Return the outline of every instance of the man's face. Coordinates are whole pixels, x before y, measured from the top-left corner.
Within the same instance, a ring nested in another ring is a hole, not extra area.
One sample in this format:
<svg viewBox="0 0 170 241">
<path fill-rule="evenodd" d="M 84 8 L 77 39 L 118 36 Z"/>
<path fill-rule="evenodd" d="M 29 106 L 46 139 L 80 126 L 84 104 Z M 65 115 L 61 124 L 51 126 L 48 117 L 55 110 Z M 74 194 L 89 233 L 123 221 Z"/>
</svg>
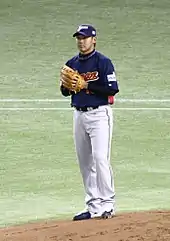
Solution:
<svg viewBox="0 0 170 241">
<path fill-rule="evenodd" d="M 85 54 L 89 53 L 94 49 L 94 45 L 96 42 L 96 38 L 94 37 L 86 37 L 82 35 L 78 35 L 76 38 L 77 44 L 77 46 L 81 53 Z"/>
</svg>

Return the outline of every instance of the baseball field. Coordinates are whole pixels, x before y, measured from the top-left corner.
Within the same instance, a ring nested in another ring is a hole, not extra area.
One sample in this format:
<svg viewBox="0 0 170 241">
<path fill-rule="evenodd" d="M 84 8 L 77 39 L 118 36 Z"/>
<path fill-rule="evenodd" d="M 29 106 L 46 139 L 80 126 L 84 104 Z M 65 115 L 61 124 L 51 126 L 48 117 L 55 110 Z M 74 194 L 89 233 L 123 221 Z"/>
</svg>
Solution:
<svg viewBox="0 0 170 241">
<path fill-rule="evenodd" d="M 72 0 L 0 0 L 0 180 L 0 241 L 82 241 L 170 241 L 170 46 L 170 0 L 164 0 L 92 0 Z M 117 216 L 109 220 L 94 220 L 79 222 L 72 222 L 73 215 L 84 208 L 84 194 L 81 176 L 77 162 L 72 133 L 72 120 L 73 110 L 70 106 L 70 97 L 64 98 L 59 91 L 59 72 L 62 65 L 77 52 L 75 39 L 71 37 L 80 23 L 91 23 L 97 28 L 97 50 L 110 57 L 115 66 L 120 89 L 113 107 L 114 119 L 114 127 L 111 160 L 115 178 Z"/>
</svg>

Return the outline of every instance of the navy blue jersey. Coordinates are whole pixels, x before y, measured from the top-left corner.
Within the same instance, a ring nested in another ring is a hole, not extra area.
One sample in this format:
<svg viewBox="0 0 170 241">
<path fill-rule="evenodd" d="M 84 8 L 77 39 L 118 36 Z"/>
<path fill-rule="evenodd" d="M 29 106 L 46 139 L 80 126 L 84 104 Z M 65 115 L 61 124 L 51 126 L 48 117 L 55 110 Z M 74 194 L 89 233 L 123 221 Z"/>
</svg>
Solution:
<svg viewBox="0 0 170 241">
<path fill-rule="evenodd" d="M 114 67 L 110 59 L 102 54 L 95 50 L 90 54 L 86 56 L 79 54 L 75 56 L 66 62 L 66 65 L 76 70 L 84 77 L 85 81 L 87 81 L 91 87 L 92 90 L 93 90 L 93 85 L 100 86 L 100 90 L 105 88 L 110 91 L 114 93 L 113 95 L 119 92 L 118 85 L 116 78 L 115 71 Z M 91 91 L 89 87 L 86 91 L 86 89 L 81 90 L 79 93 L 72 93 L 71 101 L 72 106 L 79 107 L 91 107 L 96 106 L 105 105 L 109 103 L 109 96 L 101 93 L 96 92 L 96 91 Z"/>
</svg>

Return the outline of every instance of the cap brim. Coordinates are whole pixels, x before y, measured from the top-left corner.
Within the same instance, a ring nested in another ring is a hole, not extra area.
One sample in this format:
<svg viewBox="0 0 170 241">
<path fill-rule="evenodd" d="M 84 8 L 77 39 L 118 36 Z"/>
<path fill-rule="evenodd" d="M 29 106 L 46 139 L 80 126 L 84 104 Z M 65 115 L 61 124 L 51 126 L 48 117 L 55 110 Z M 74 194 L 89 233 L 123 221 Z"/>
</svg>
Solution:
<svg viewBox="0 0 170 241">
<path fill-rule="evenodd" d="M 82 35 L 88 37 L 85 33 L 80 31 L 81 32 L 77 32 L 73 34 L 73 37 L 75 37 L 79 35 Z"/>
</svg>

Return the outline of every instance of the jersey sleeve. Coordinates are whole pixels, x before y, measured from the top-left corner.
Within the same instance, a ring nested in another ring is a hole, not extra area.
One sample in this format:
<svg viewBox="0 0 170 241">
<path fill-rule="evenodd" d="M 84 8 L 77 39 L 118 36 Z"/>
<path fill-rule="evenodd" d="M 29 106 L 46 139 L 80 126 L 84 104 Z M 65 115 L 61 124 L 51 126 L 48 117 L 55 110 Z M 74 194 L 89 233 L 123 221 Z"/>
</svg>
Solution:
<svg viewBox="0 0 170 241">
<path fill-rule="evenodd" d="M 102 68 L 102 75 L 101 77 L 103 82 L 104 80 L 104 85 L 109 87 L 109 88 L 114 90 L 118 92 L 119 91 L 118 82 L 116 76 L 115 69 L 110 59 L 105 59 L 102 64 L 103 65 Z"/>
<path fill-rule="evenodd" d="M 71 65 L 71 60 L 69 60 L 64 64 L 71 68 L 72 64 Z"/>
</svg>

